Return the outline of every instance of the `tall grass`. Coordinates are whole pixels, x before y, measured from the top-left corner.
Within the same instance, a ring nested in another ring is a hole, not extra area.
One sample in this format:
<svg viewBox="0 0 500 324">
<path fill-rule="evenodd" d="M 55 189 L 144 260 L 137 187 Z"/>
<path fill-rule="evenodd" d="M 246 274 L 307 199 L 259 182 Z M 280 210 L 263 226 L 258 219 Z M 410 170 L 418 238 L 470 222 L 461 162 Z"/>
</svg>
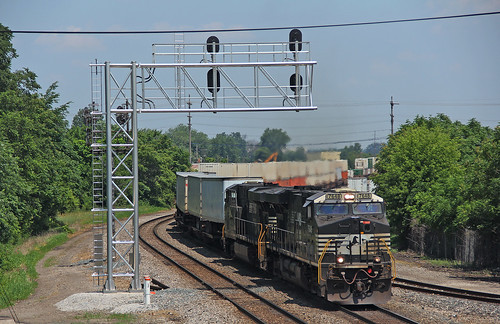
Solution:
<svg viewBox="0 0 500 324">
<path fill-rule="evenodd" d="M 60 233 L 51 233 L 40 238 L 30 238 L 26 241 L 16 246 L 8 245 L 0 245 L 0 309 L 4 308 L 18 300 L 25 299 L 32 293 L 37 286 L 38 273 L 36 271 L 36 265 L 45 255 L 49 251 L 56 247 L 61 245 L 69 239 L 68 233 L 73 233 L 82 231 L 91 228 L 92 224 L 93 215 L 91 211 L 76 211 L 63 214 L 58 217 L 65 225 L 59 229 Z M 154 207 L 145 205 L 140 207 L 139 214 L 142 215 L 154 213 L 166 210 L 164 207 Z M 56 261 L 50 259 L 44 266 L 48 267 Z M 122 215 L 118 214 L 117 218 L 124 218 L 130 216 L 130 213 Z"/>
<path fill-rule="evenodd" d="M 2 245 L 3 252 L 1 254 L 3 259 L 0 264 L 0 290 L 1 288 L 0 308 L 4 308 L 14 301 L 27 298 L 34 290 L 37 286 L 38 273 L 36 271 L 36 264 L 43 258 L 46 253 L 55 247 L 60 245 L 67 241 L 68 237 L 67 233 L 58 233 L 48 237 L 45 243 L 39 245 L 35 245 L 27 254 L 23 254 L 20 250 L 16 250 L 15 247 Z"/>
<path fill-rule="evenodd" d="M 93 213 L 90 211 L 74 211 L 76 212 L 71 212 L 60 215 L 58 218 L 61 221 L 73 231 L 85 230 L 91 228 L 93 220 Z M 144 215 L 168 210 L 164 207 L 157 207 L 146 205 L 139 205 L 139 214 Z M 119 219 L 123 219 L 130 216 L 130 212 L 120 212 L 115 215 Z M 103 214 L 104 220 L 106 223 L 106 214 Z"/>
</svg>

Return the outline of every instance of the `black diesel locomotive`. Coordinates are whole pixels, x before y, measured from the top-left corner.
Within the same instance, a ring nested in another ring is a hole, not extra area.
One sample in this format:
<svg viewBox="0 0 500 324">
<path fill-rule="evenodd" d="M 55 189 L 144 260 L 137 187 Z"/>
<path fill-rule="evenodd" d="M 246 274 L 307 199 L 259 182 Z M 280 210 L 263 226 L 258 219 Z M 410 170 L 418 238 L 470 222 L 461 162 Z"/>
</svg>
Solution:
<svg viewBox="0 0 500 324">
<path fill-rule="evenodd" d="M 178 183 L 183 185 L 182 189 L 187 193 L 192 183 L 200 194 L 195 209 L 203 212 L 193 214 L 178 202 L 177 221 L 204 236 L 217 240 L 221 240 L 226 251 L 233 255 L 331 301 L 343 304 L 378 304 L 387 302 L 390 298 L 393 261 L 390 251 L 390 240 L 389 225 L 385 216 L 385 207 L 382 199 L 374 194 L 343 189 L 325 191 L 286 187 L 244 180 L 196 174 L 183 177 Z M 202 190 L 203 182 L 212 183 L 220 182 L 225 184 L 218 187 L 224 197 L 222 218 L 209 216 L 206 208 L 204 215 L 202 204 L 211 204 L 209 197 L 215 198 L 214 189 L 205 194 Z M 193 196 L 186 195 L 188 202 Z"/>
</svg>

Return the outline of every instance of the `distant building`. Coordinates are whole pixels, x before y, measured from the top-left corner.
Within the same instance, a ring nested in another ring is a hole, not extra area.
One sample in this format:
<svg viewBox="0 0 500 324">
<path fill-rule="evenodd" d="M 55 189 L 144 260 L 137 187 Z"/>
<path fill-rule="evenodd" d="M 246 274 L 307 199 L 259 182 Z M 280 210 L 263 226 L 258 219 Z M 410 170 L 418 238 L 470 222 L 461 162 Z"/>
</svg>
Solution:
<svg viewBox="0 0 500 324">
<path fill-rule="evenodd" d="M 376 171 L 374 167 L 377 161 L 376 157 L 370 157 L 366 158 L 355 158 L 355 169 L 349 170 L 348 177 L 348 187 L 359 191 L 363 191 L 374 192 L 375 186 L 373 182 L 368 177 Z"/>
<path fill-rule="evenodd" d="M 367 158 L 356 158 L 355 161 L 355 169 L 373 169 L 377 159 L 376 157 L 369 157 Z"/>
</svg>

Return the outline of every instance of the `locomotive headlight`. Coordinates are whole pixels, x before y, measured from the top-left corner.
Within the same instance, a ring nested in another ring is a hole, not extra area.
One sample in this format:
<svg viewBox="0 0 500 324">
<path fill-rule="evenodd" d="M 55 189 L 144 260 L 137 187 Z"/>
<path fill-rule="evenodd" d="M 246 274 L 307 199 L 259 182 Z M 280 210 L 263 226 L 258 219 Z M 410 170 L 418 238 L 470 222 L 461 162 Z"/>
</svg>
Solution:
<svg viewBox="0 0 500 324">
<path fill-rule="evenodd" d="M 379 256 L 375 256 L 374 259 L 374 263 L 380 263 L 381 262 L 381 258 Z"/>
<path fill-rule="evenodd" d="M 343 264 L 345 260 L 343 256 L 338 256 L 336 261 L 337 261 L 338 264 Z"/>
<path fill-rule="evenodd" d="M 347 200 L 354 200 L 355 197 L 354 194 L 350 194 L 348 193 L 344 195 L 344 199 Z"/>
</svg>

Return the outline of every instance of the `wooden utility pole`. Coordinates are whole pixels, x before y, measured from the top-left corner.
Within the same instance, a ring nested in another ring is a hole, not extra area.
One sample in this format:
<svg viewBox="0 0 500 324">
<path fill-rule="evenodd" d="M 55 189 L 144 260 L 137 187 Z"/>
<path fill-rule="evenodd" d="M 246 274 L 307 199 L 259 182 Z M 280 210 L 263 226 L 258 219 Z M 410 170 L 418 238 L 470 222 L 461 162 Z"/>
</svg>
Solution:
<svg viewBox="0 0 500 324">
<path fill-rule="evenodd" d="M 393 135 L 394 131 L 394 113 L 393 108 L 394 110 L 394 105 L 399 105 L 399 103 L 395 103 L 393 100 L 393 98 L 391 95 L 391 102 L 390 100 L 391 110 L 391 115 L 390 113 L 391 121 L 391 135 Z"/>
</svg>

